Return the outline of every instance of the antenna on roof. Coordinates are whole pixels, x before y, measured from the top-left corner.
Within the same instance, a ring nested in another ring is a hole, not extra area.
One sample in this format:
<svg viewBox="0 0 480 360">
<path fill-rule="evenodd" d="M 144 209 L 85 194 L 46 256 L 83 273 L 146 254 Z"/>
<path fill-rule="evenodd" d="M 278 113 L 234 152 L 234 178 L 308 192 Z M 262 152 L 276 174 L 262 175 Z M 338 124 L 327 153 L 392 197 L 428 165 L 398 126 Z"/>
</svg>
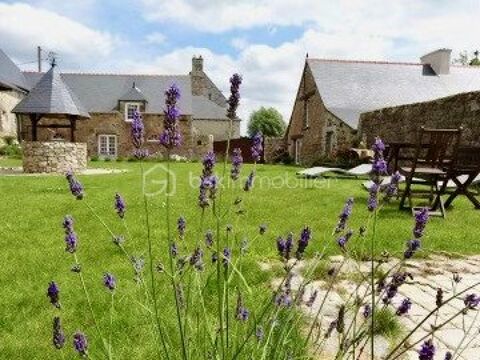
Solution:
<svg viewBox="0 0 480 360">
<path fill-rule="evenodd" d="M 47 59 L 51 66 L 51 67 L 55 67 L 57 64 L 57 53 L 50 51 L 48 54 Z"/>
</svg>

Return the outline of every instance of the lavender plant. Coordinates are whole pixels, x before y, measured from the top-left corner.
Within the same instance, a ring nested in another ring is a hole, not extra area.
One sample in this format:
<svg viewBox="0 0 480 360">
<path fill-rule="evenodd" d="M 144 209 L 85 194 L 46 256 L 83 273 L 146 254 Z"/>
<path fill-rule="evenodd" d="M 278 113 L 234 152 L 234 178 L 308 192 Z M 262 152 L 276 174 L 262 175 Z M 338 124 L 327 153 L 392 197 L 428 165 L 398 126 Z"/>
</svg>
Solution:
<svg viewBox="0 0 480 360">
<path fill-rule="evenodd" d="M 332 358 L 359 360 L 370 347 L 370 358 L 375 359 L 376 317 L 390 308 L 397 317 L 406 317 L 415 305 L 408 296 L 399 300 L 399 289 L 414 280 L 404 264 L 420 250 L 428 219 L 428 212 L 425 208 L 416 214 L 411 238 L 407 241 L 403 257 L 388 268 L 388 256 L 378 256 L 376 246 L 376 229 L 379 211 L 398 193 L 399 174 L 394 174 L 387 185 L 383 186 L 383 176 L 387 175 L 387 167 L 383 155 L 385 144 L 377 138 L 373 147 L 375 155 L 371 174 L 373 182 L 366 205 L 371 217 L 358 233 L 351 228 L 350 223 L 354 208 L 354 198 L 348 198 L 329 239 L 323 240 L 306 224 L 286 234 L 279 234 L 262 223 L 254 235 L 243 233 L 244 212 L 239 209 L 255 191 L 254 182 L 257 164 L 263 153 L 263 135 L 257 134 L 252 138 L 251 155 L 255 162 L 242 187 L 234 187 L 241 175 L 243 160 L 240 149 L 234 149 L 231 154 L 229 141 L 221 170 L 212 151 L 203 156 L 198 195 L 199 226 L 195 229 L 195 221 L 178 215 L 176 222 L 172 216 L 171 171 L 170 165 L 171 151 L 180 146 L 181 138 L 178 122 L 180 114 L 177 104 L 181 93 L 174 84 L 165 93 L 165 119 L 159 141 L 166 151 L 166 172 L 165 217 L 161 227 L 164 231 L 160 239 L 152 236 L 153 224 L 148 197 L 143 195 L 145 242 L 133 238 L 128 226 L 127 202 L 120 193 L 114 193 L 112 213 L 120 224 L 111 225 L 98 214 L 85 196 L 84 188 L 72 173 L 67 174 L 68 185 L 72 194 L 110 234 L 114 251 L 121 255 L 138 291 L 132 307 L 138 306 L 148 322 L 155 351 L 150 357 L 162 359 L 303 359 L 320 357 L 327 347 L 326 343 L 335 336 L 338 340 Z M 89 263 L 80 264 L 78 252 L 81 248 L 73 217 L 67 215 L 62 222 L 66 251 L 73 261 L 72 272 L 79 282 L 85 298 L 85 319 L 93 326 L 71 334 L 72 349 L 81 357 L 114 359 L 116 351 L 112 324 L 116 321 L 115 296 L 128 282 L 123 272 L 97 274 L 95 286 L 103 287 L 110 304 L 109 314 L 97 315 L 99 306 L 94 306 L 84 275 Z M 439 310 L 452 301 L 463 297 L 463 306 L 454 318 L 476 310 L 480 305 L 480 297 L 471 291 L 476 284 L 447 297 L 442 289 L 438 289 L 435 307 L 413 330 L 395 342 L 385 359 L 399 359 L 409 350 L 416 349 L 419 360 L 429 360 L 439 353 L 433 342 L 434 334 L 449 322 L 437 323 Z M 257 265 L 249 256 L 249 247 L 254 246 L 258 238 L 270 242 L 277 251 L 276 263 L 281 264 L 281 275 L 269 288 L 253 286 L 243 269 Z M 353 263 L 361 277 L 353 292 L 341 301 L 334 318 L 325 323 L 325 309 L 347 262 Z M 328 264 L 326 248 L 336 246 L 343 257 L 341 262 L 328 270 L 325 275 L 326 289 L 312 288 L 312 279 L 317 269 Z M 142 160 L 147 154 L 143 149 L 144 129 L 141 114 L 135 113 L 131 133 L 136 156 Z M 234 122 L 240 99 L 241 76 L 235 74 L 230 78 L 231 94 L 228 100 L 227 117 Z M 351 248 L 354 242 L 365 241 L 370 235 L 370 271 L 364 271 Z M 58 351 L 65 351 L 68 337 L 56 313 L 53 319 L 52 344 Z M 47 289 L 47 296 L 56 312 L 72 311 L 60 304 L 60 286 L 52 280 Z M 412 336 L 431 318 L 436 319 L 428 334 L 412 341 Z M 450 359 L 461 353 L 461 349 L 453 354 L 448 352 L 444 359 Z M 227 178 L 233 181 L 222 187 L 219 183 Z M 454 285 L 462 280 L 458 273 L 453 279 Z M 147 248 L 138 253 L 138 246 L 145 243 Z M 205 226 L 205 219 L 210 221 L 211 228 Z M 68 329 L 80 325 L 68 323 Z M 145 173 L 140 161 L 141 177 Z M 226 170 L 231 155 L 231 168 Z M 378 195 L 384 192 L 383 203 Z"/>
</svg>

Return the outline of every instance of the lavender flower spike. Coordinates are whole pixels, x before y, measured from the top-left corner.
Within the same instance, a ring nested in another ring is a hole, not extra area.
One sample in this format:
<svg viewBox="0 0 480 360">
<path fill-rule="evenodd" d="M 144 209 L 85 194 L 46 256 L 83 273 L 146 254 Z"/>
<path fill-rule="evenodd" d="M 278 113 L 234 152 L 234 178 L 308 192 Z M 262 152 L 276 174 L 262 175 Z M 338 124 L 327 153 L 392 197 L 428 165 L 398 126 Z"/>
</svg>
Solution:
<svg viewBox="0 0 480 360">
<path fill-rule="evenodd" d="M 70 190 L 73 196 L 75 196 L 77 200 L 79 200 L 83 199 L 84 195 L 84 190 L 82 185 L 75 177 L 72 171 L 68 171 L 66 174 L 66 178 L 68 182 Z"/>
<path fill-rule="evenodd" d="M 233 153 L 231 163 L 232 161 L 231 175 L 231 179 L 236 181 L 239 177 L 240 173 L 240 169 L 243 162 L 243 158 L 241 154 L 241 149 L 239 148 L 235 148 L 234 150 L 233 148 Z"/>
<path fill-rule="evenodd" d="M 231 84 L 230 88 L 231 94 L 227 102 L 228 103 L 227 116 L 229 119 L 233 120 L 237 118 L 236 113 L 237 108 L 238 108 L 240 97 L 239 89 L 242 82 L 242 77 L 238 74 L 233 74 L 231 78 L 230 79 L 230 84 Z"/>
<path fill-rule="evenodd" d="M 400 305 L 397 309 L 396 313 L 399 317 L 408 313 L 412 305 L 412 303 L 410 299 L 408 298 L 404 298 L 406 299 L 403 299 Z"/>
<path fill-rule="evenodd" d="M 165 93 L 165 105 L 166 107 L 164 111 L 164 127 L 163 131 L 160 136 L 160 142 L 165 148 L 170 149 L 180 146 L 181 140 L 181 135 L 179 131 L 177 122 L 180 116 L 180 112 L 177 106 L 177 103 L 180 98 L 180 91 L 178 87 L 174 84 L 172 84 Z"/>
<path fill-rule="evenodd" d="M 254 183 L 255 173 L 253 170 L 249 175 L 245 183 L 244 187 L 244 191 L 248 192 L 252 188 Z"/>
<path fill-rule="evenodd" d="M 247 308 L 245 306 L 241 295 L 239 293 L 237 298 L 236 315 L 236 319 L 243 322 L 247 321 L 249 317 L 249 312 Z"/>
<path fill-rule="evenodd" d="M 252 157 L 256 163 L 257 162 L 260 161 L 263 151 L 263 136 L 261 132 L 259 132 L 253 136 L 251 149 Z"/>
<path fill-rule="evenodd" d="M 211 230 L 207 230 L 207 232 L 205 234 L 205 243 L 207 247 L 207 248 L 211 248 L 213 244 L 213 232 Z"/>
<path fill-rule="evenodd" d="M 72 216 L 70 215 L 66 215 L 64 218 L 63 222 L 62 224 L 65 230 L 65 233 L 73 232 L 73 227 L 74 221 Z"/>
<path fill-rule="evenodd" d="M 183 239 L 185 234 L 186 225 L 186 221 L 184 217 L 182 216 L 180 216 L 177 221 L 177 228 L 179 235 L 180 238 Z"/>
<path fill-rule="evenodd" d="M 432 360 L 434 359 L 435 351 L 435 347 L 431 339 L 428 340 L 427 340 L 422 344 L 421 348 L 418 352 L 419 356 L 419 360 Z"/>
<path fill-rule="evenodd" d="M 59 296 L 60 290 L 57 284 L 53 281 L 51 283 L 50 281 L 47 291 L 47 296 L 49 297 L 50 301 L 51 304 L 57 308 L 60 308 Z"/>
<path fill-rule="evenodd" d="M 126 205 L 124 200 L 120 194 L 116 192 L 115 197 L 115 208 L 117 213 L 121 219 L 123 219 L 125 215 L 126 209 Z"/>
<path fill-rule="evenodd" d="M 73 254 L 74 253 L 76 252 L 77 247 L 78 243 L 78 239 L 76 233 L 72 231 L 73 232 L 68 232 L 65 236 L 65 242 L 66 246 L 65 251 L 66 251 Z"/>
<path fill-rule="evenodd" d="M 83 357 L 87 358 L 88 356 L 88 343 L 87 338 L 84 334 L 80 332 L 76 332 L 73 336 L 73 343 L 74 349 L 78 352 L 81 357 Z"/>
<path fill-rule="evenodd" d="M 144 126 L 143 121 L 141 115 L 138 111 L 134 111 L 133 117 L 131 125 L 131 136 L 132 142 L 134 146 L 136 149 L 140 149 L 142 146 L 144 142 Z"/>
<path fill-rule="evenodd" d="M 107 289 L 111 291 L 115 290 L 116 286 L 116 279 L 113 275 L 109 273 L 105 273 L 103 280 L 104 285 Z"/>
<path fill-rule="evenodd" d="M 53 332 L 52 341 L 55 348 L 60 349 L 64 346 L 66 339 L 63 328 L 62 329 L 61 321 L 59 317 L 54 317 L 53 322 Z"/>
<path fill-rule="evenodd" d="M 306 226 L 302 231 L 300 235 L 300 238 L 298 242 L 298 247 L 296 253 L 297 260 L 302 258 L 306 248 L 308 245 L 311 238 L 311 232 L 310 228 Z"/>
<path fill-rule="evenodd" d="M 428 223 L 429 215 L 427 207 L 420 210 L 420 211 L 415 214 L 415 219 L 416 223 L 413 232 L 414 235 L 417 239 L 422 237 L 427 221 Z"/>
<path fill-rule="evenodd" d="M 346 226 L 347 221 L 351 215 L 353 207 L 354 199 L 352 198 L 347 199 L 347 200 L 343 209 L 339 216 L 339 220 L 334 233 L 338 233 L 344 230 Z"/>
</svg>

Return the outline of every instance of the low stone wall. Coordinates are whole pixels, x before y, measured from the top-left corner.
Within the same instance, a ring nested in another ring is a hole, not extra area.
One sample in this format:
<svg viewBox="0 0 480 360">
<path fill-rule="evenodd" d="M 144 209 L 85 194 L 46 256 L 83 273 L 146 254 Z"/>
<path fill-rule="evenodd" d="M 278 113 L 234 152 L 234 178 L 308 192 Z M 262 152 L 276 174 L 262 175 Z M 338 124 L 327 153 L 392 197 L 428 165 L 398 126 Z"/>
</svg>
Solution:
<svg viewBox="0 0 480 360">
<path fill-rule="evenodd" d="M 70 170 L 77 171 L 86 169 L 87 165 L 87 144 L 83 143 L 57 142 L 22 142 L 23 156 L 23 168 L 25 173 L 65 173 Z"/>
<path fill-rule="evenodd" d="M 478 146 L 480 145 L 480 92 L 470 92 L 443 98 L 432 101 L 387 108 L 362 114 L 360 120 L 360 129 L 362 140 L 368 144 L 372 144 L 376 136 L 380 136 L 385 142 L 416 142 L 418 131 L 421 125 L 432 128 L 456 128 L 460 126 L 464 126 L 464 131 L 462 137 L 462 143 Z"/>
</svg>

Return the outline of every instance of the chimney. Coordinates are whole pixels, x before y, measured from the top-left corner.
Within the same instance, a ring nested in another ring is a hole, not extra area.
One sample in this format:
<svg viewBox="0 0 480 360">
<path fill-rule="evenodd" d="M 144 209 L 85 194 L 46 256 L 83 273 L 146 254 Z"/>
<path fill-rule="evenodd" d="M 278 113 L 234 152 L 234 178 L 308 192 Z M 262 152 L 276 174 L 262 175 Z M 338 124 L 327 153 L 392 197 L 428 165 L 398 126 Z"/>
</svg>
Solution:
<svg viewBox="0 0 480 360">
<path fill-rule="evenodd" d="M 203 70 L 203 59 L 201 55 L 199 57 L 193 56 L 192 61 L 192 72 L 202 72 Z"/>
<path fill-rule="evenodd" d="M 428 65 L 432 68 L 436 75 L 440 75 L 449 74 L 450 71 L 451 55 L 452 50 L 450 49 L 442 48 L 429 53 L 425 55 L 420 58 L 422 65 Z"/>
</svg>

